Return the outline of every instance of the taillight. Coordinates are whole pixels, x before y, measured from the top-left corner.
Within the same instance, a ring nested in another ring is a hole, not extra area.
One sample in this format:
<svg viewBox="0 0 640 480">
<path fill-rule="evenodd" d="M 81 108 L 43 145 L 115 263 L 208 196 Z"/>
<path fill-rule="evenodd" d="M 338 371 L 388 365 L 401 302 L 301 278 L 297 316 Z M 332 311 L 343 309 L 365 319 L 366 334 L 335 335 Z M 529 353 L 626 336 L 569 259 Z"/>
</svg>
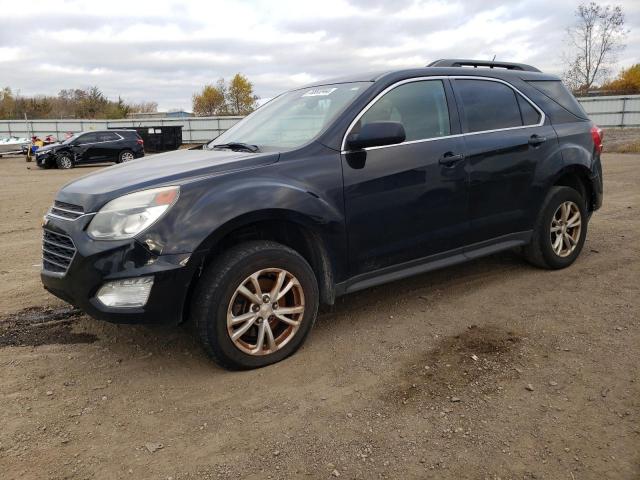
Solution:
<svg viewBox="0 0 640 480">
<path fill-rule="evenodd" d="M 137 144 L 142 145 L 144 145 L 144 140 L 139 138 L 139 139 L 136 140 Z"/>
<path fill-rule="evenodd" d="M 595 150 L 598 154 L 602 152 L 603 144 L 603 131 L 599 126 L 593 125 L 590 131 L 594 144 Z"/>
</svg>

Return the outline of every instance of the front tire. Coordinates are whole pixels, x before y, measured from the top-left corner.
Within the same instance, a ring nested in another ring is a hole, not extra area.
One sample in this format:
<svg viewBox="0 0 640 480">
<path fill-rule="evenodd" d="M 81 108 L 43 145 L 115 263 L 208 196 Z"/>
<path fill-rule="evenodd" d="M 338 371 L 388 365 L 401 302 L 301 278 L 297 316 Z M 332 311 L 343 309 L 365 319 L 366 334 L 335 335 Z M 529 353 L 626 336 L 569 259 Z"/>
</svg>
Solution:
<svg viewBox="0 0 640 480">
<path fill-rule="evenodd" d="M 56 156 L 56 164 L 59 169 L 68 169 L 73 168 L 74 164 L 73 160 L 70 154 L 65 152 L 61 153 Z"/>
<path fill-rule="evenodd" d="M 586 238 L 588 219 L 585 201 L 581 194 L 572 188 L 563 186 L 555 186 L 550 189 L 539 214 L 530 244 L 524 248 L 525 257 L 530 263 L 541 268 L 550 269 L 561 269 L 570 266 L 578 257 L 583 247 Z"/>
<path fill-rule="evenodd" d="M 235 246 L 223 254 L 208 267 L 197 286 L 192 306 L 192 316 L 197 332 L 206 351 L 220 366 L 230 369 L 251 369 L 273 364 L 293 354 L 302 344 L 314 324 L 317 314 L 319 299 L 317 280 L 309 264 L 300 254 L 288 247 L 271 241 L 252 241 Z"/>
</svg>

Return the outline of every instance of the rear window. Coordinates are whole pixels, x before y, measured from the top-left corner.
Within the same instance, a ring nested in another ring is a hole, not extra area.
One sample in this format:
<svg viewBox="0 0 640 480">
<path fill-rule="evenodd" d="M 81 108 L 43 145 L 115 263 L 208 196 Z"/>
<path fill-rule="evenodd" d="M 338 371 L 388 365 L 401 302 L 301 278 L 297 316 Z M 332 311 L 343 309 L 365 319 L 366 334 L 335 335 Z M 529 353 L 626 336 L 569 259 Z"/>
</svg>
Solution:
<svg viewBox="0 0 640 480">
<path fill-rule="evenodd" d="M 584 119 L 588 119 L 588 116 L 580 104 L 564 85 L 558 80 L 537 80 L 535 81 L 528 81 L 528 83 L 571 113 L 576 116 Z"/>
<path fill-rule="evenodd" d="M 475 132 L 523 126 L 519 105 L 514 90 L 501 83 L 482 80 L 456 80 L 456 87 L 461 96 L 468 132 Z"/>
</svg>

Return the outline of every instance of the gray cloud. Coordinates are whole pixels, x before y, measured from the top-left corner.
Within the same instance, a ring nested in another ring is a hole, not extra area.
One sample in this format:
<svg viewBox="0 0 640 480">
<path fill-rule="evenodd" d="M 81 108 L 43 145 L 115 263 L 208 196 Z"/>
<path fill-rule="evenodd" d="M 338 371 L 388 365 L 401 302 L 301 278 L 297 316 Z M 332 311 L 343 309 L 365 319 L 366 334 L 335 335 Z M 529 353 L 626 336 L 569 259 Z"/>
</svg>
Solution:
<svg viewBox="0 0 640 480">
<path fill-rule="evenodd" d="M 313 81 L 354 72 L 421 66 L 437 58 L 456 57 L 488 57 L 532 63 L 553 74 L 561 71 L 565 29 L 573 20 L 574 5 L 550 0 L 443 2 L 352 0 L 307 13 L 296 3 L 284 6 L 256 1 L 255 5 L 231 4 L 214 8 L 207 2 L 190 9 L 181 3 L 172 4 L 156 13 L 155 2 L 147 4 L 150 14 L 125 16 L 122 8 L 114 8 L 115 14 L 103 14 L 90 2 L 80 11 L 38 4 L 42 20 L 25 31 L 24 25 L 33 18 L 4 23 L 0 33 L 0 82 L 27 95 L 41 93 L 56 94 L 60 89 L 98 85 L 111 97 L 119 95 L 130 101 L 157 100 L 162 108 L 190 108 L 192 93 L 205 84 L 241 71 L 254 82 L 257 93 L 263 97 L 271 97 L 286 89 Z M 630 0 L 623 2 L 631 31 L 627 48 L 620 56 L 621 65 L 638 62 L 640 52 L 640 6 Z"/>
</svg>

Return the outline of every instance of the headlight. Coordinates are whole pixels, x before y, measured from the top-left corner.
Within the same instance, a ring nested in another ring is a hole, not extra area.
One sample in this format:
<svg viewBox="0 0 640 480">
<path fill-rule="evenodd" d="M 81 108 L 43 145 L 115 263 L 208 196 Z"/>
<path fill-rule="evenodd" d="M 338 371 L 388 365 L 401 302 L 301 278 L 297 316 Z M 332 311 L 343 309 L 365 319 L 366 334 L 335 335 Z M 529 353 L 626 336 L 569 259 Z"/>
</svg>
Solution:
<svg viewBox="0 0 640 480">
<path fill-rule="evenodd" d="M 141 191 L 119 197 L 106 204 L 95 216 L 89 225 L 87 232 L 92 238 L 100 240 L 118 240 L 131 238 L 148 228 L 162 216 L 177 201 L 179 194 L 179 187 L 172 186 Z"/>
</svg>

